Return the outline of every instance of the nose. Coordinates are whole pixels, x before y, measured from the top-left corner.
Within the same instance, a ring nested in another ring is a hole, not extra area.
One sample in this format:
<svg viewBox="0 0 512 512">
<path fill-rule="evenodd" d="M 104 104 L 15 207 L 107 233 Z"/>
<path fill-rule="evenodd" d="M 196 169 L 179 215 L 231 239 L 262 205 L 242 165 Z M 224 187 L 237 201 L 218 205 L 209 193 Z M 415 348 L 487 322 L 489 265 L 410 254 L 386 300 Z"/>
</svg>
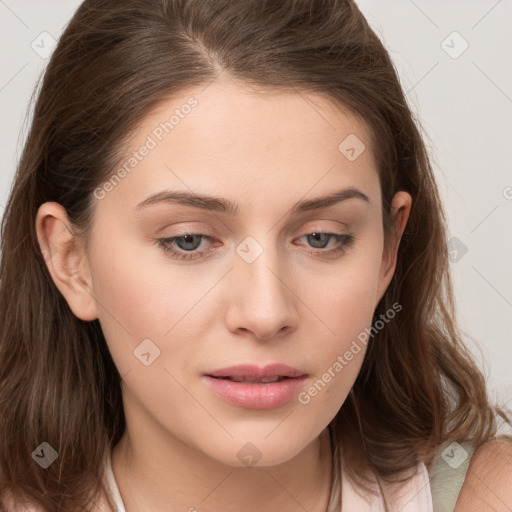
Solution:
<svg viewBox="0 0 512 512">
<path fill-rule="evenodd" d="M 298 317 L 296 306 L 297 297 L 294 293 L 289 273 L 284 271 L 284 262 L 279 262 L 274 251 L 266 250 L 252 263 L 248 263 L 242 259 L 238 260 L 230 276 L 230 285 L 231 290 L 226 319 L 227 326 L 230 331 L 238 334 L 249 333 L 259 340 L 270 340 L 291 332 L 297 328 Z"/>
</svg>

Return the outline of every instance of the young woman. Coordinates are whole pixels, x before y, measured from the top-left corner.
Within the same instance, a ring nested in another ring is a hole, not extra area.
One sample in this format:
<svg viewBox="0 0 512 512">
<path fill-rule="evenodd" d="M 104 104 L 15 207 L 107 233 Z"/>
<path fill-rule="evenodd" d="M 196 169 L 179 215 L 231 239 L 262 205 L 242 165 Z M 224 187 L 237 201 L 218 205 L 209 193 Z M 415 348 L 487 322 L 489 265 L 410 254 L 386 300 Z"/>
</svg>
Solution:
<svg viewBox="0 0 512 512">
<path fill-rule="evenodd" d="M 0 501 L 4 511 L 264 511 L 479 511 L 512 509 L 511 437 L 498 436 L 497 415 L 510 424 L 508 413 L 489 403 L 485 380 L 464 343 L 456 325 L 445 238 L 445 219 L 428 156 L 387 53 L 353 2 L 345 0 L 216 0 L 85 0 L 69 23 L 50 61 L 40 89 L 31 126 L 3 220 L 0 307 Z"/>
</svg>

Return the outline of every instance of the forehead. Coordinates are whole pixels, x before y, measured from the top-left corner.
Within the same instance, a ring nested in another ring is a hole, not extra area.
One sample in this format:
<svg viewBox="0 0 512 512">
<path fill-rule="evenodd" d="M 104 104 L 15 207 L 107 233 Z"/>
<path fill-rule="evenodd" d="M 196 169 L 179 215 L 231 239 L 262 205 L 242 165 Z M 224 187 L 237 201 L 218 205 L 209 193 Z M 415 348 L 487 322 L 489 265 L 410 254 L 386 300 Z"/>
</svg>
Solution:
<svg viewBox="0 0 512 512">
<path fill-rule="evenodd" d="M 161 103 L 138 125 L 125 145 L 124 155 L 116 169 L 124 165 L 128 175 L 117 189 L 131 204 L 142 195 L 151 193 L 162 187 L 217 194 L 219 187 L 234 199 L 245 191 L 265 197 L 278 190 L 295 198 L 307 195 L 309 188 L 314 196 L 333 187 L 357 185 L 368 190 L 375 187 L 377 176 L 370 144 L 370 134 L 363 122 L 347 109 L 328 98 L 313 93 L 252 90 L 232 82 L 218 80 L 207 86 L 191 88 L 174 95 Z"/>
<path fill-rule="evenodd" d="M 198 87 L 183 91 L 163 102 L 150 113 L 139 127 L 141 132 L 147 133 L 171 120 L 173 134 L 193 134 L 198 141 L 214 140 L 216 144 L 223 143 L 221 147 L 228 147 L 251 134 L 255 144 L 259 142 L 281 142 L 290 144 L 297 138 L 301 140 L 311 138 L 312 142 L 318 143 L 318 135 L 325 140 L 326 145 L 336 142 L 339 136 L 355 132 L 369 144 L 369 133 L 362 120 L 354 115 L 346 106 L 324 95 L 310 92 L 254 89 L 229 81 L 218 80 L 203 88 Z M 188 107 L 192 97 L 195 103 L 193 108 Z M 296 148 L 297 153 L 302 148 Z M 334 139 L 327 135 L 334 135 Z"/>
</svg>

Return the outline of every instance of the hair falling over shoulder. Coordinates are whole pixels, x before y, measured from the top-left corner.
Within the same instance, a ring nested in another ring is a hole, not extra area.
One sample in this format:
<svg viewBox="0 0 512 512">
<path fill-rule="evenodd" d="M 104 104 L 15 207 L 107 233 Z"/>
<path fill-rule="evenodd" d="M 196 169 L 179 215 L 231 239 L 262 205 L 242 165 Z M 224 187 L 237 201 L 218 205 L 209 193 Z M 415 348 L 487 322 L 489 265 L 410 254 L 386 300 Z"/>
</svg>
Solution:
<svg viewBox="0 0 512 512">
<path fill-rule="evenodd" d="M 485 379 L 467 348 L 456 324 L 446 240 L 446 221 L 426 147 L 387 51 L 352 0 L 84 0 L 66 27 L 47 66 L 34 103 L 32 119 L 3 218 L 0 297 L 0 509 L 6 506 L 6 495 L 27 499 L 50 512 L 92 510 L 94 497 L 100 494 L 106 453 L 120 439 L 125 425 L 119 376 L 98 321 L 85 322 L 75 317 L 50 277 L 34 226 L 39 205 L 52 200 L 63 205 L 78 234 L 86 237 L 92 218 L 93 192 L 110 175 L 129 132 L 165 98 L 188 87 L 208 83 L 221 74 L 251 87 L 320 93 L 357 114 L 369 127 L 381 185 L 386 247 L 394 236 L 389 206 L 396 191 L 405 190 L 412 196 L 412 211 L 399 250 L 394 278 L 374 313 L 377 319 L 397 302 L 404 308 L 370 340 L 363 365 L 350 394 L 331 425 L 342 449 L 348 474 L 363 483 L 367 468 L 389 481 L 421 460 L 428 464 L 443 441 L 470 441 L 479 446 L 496 435 L 498 415 L 511 425 L 509 413 L 490 403 Z M 32 460 L 32 452 L 45 441 L 59 454 L 57 462 L 44 470 Z"/>
</svg>

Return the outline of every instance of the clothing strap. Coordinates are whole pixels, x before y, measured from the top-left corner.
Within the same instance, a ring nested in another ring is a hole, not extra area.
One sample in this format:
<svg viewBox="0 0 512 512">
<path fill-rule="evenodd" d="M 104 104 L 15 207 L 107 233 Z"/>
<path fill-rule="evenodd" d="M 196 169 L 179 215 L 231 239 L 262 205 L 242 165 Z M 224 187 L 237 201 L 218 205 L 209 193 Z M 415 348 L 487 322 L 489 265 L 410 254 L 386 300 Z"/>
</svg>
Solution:
<svg viewBox="0 0 512 512">
<path fill-rule="evenodd" d="M 433 508 L 434 512 L 453 512 L 455 507 L 456 502 L 464 481 L 471 458 L 476 448 L 474 444 L 468 441 L 459 443 L 448 441 L 443 444 L 437 452 L 431 467 L 428 471 L 430 480 Z"/>
<path fill-rule="evenodd" d="M 106 497 L 108 500 L 110 508 L 115 512 L 125 512 L 125 507 L 113 473 L 112 464 L 111 453 L 112 452 L 108 451 L 106 460 L 105 471 L 105 475 L 104 477 L 107 489 L 107 495 Z"/>
<path fill-rule="evenodd" d="M 420 462 L 415 469 L 414 473 L 409 473 L 409 479 L 405 482 L 395 485 L 389 484 L 380 479 L 381 490 L 376 480 L 372 478 L 374 484 L 368 484 L 376 494 L 370 494 L 365 491 L 355 482 L 350 479 L 345 471 L 342 450 L 330 429 L 331 441 L 334 446 L 333 453 L 333 474 L 330 500 L 327 510 L 329 512 L 339 512 L 344 510 L 362 512 L 384 512 L 386 508 L 381 491 L 385 492 L 388 504 L 392 511 L 409 512 L 437 512 L 432 503 L 429 475 L 425 464 Z"/>
</svg>

